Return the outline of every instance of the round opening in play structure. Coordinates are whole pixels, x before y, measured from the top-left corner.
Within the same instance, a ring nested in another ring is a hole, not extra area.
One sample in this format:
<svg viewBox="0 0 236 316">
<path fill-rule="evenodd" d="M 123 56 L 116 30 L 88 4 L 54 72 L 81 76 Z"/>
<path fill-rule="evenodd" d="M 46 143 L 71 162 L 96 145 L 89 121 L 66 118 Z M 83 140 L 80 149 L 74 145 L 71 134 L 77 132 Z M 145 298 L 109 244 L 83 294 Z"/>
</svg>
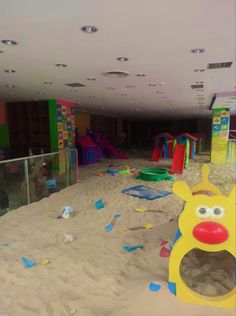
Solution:
<svg viewBox="0 0 236 316">
<path fill-rule="evenodd" d="M 181 262 L 180 269 L 180 273 L 181 277 L 184 282 L 190 289 L 199 294 L 209 297 L 215 297 L 220 296 L 226 294 L 232 290 L 235 286 L 235 259 L 228 251 L 210 252 L 206 252 L 199 249 L 193 249 L 185 255 Z"/>
<path fill-rule="evenodd" d="M 142 170 L 137 178 L 146 181 L 155 181 L 168 180 L 172 180 L 172 177 L 168 174 L 167 170 L 163 169 L 153 168 L 146 168 Z"/>
</svg>

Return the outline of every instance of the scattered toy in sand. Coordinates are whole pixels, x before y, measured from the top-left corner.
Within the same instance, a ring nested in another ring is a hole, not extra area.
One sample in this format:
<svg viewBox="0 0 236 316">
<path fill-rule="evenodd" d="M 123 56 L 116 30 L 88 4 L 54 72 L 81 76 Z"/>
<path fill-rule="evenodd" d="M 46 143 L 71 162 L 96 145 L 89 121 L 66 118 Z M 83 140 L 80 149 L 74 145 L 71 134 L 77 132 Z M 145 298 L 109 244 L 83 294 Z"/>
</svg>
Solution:
<svg viewBox="0 0 236 316">
<path fill-rule="evenodd" d="M 40 263 L 42 264 L 40 265 L 46 265 L 50 263 L 49 259 L 42 259 Z"/>
<path fill-rule="evenodd" d="M 160 246 L 162 247 L 168 244 L 168 241 L 166 240 L 161 240 L 161 245 Z"/>
<path fill-rule="evenodd" d="M 1 245 L 4 247 L 8 247 L 12 245 L 10 243 L 6 243 Z"/>
<path fill-rule="evenodd" d="M 147 223 L 149 224 L 145 224 L 141 226 L 139 226 L 128 228 L 123 228 L 119 231 L 121 232 L 125 232 L 129 230 L 134 230 L 132 231 L 136 230 L 140 230 L 144 229 L 149 230 L 153 228 L 154 226 L 153 224 Z"/>
<path fill-rule="evenodd" d="M 164 211 L 160 210 L 155 210 L 144 208 L 136 208 L 135 211 L 138 212 L 142 213 L 147 212 L 160 213 L 164 213 Z"/>
<path fill-rule="evenodd" d="M 165 247 L 162 247 L 160 251 L 160 256 L 163 257 L 169 257 L 171 252 L 171 250 Z"/>
<path fill-rule="evenodd" d="M 74 236 L 73 235 L 64 233 L 64 244 L 72 242 L 74 240 Z"/>
<path fill-rule="evenodd" d="M 146 186 L 140 185 L 125 189 L 120 192 L 134 197 L 143 198 L 148 200 L 152 200 L 164 197 L 173 193 L 170 192 L 152 188 Z"/>
<path fill-rule="evenodd" d="M 70 311 L 70 314 L 74 314 L 78 311 L 75 309 L 74 309 Z"/>
<path fill-rule="evenodd" d="M 149 290 L 153 292 L 157 292 L 161 289 L 161 285 L 153 282 L 152 281 L 149 285 Z"/>
<path fill-rule="evenodd" d="M 63 207 L 62 212 L 62 216 L 64 219 L 68 219 L 70 216 L 71 213 L 72 215 L 73 209 L 71 207 L 67 206 L 65 207 Z"/>
<path fill-rule="evenodd" d="M 123 249 L 128 252 L 132 252 L 137 249 L 142 249 L 145 247 L 141 245 L 137 245 L 135 246 L 123 246 Z"/>
<path fill-rule="evenodd" d="M 57 218 L 57 220 L 59 220 L 63 219 L 62 215 L 58 215 Z"/>
<path fill-rule="evenodd" d="M 30 268 L 36 265 L 37 265 L 37 263 L 29 260 L 27 258 L 23 257 L 22 256 L 21 260 L 24 264 L 26 268 Z"/>
<path fill-rule="evenodd" d="M 106 207 L 105 206 L 105 204 L 103 200 L 97 200 L 95 203 L 96 208 L 99 209 Z"/>
<path fill-rule="evenodd" d="M 104 176 L 105 174 L 104 173 L 100 171 L 96 171 L 94 174 L 94 175 L 99 176 Z"/>
<path fill-rule="evenodd" d="M 109 232 L 113 229 L 114 225 L 118 218 L 120 218 L 121 215 L 119 214 L 115 214 L 115 215 L 110 224 L 108 224 L 105 228 L 106 231 Z"/>
</svg>

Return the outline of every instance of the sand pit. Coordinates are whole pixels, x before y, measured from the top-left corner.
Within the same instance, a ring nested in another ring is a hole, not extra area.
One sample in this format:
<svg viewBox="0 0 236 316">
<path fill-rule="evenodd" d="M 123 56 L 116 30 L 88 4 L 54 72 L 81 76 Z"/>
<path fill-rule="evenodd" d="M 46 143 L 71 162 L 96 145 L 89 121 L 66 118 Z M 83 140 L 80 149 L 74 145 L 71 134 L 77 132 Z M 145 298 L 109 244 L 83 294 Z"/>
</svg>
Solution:
<svg viewBox="0 0 236 316">
<path fill-rule="evenodd" d="M 164 190 L 170 190 L 173 183 L 168 181 L 154 182 L 137 181 L 132 174 L 114 176 L 107 174 L 100 177 L 93 174 L 99 171 L 105 171 L 111 163 L 120 164 L 120 161 L 108 161 L 87 167 L 81 167 L 79 183 L 36 203 L 12 211 L 0 218 L 0 316 L 65 316 L 69 315 L 88 316 L 168 316 L 178 314 L 182 316 L 231 316 L 235 315 L 234 311 L 187 304 L 179 300 L 169 292 L 167 287 L 168 275 L 168 257 L 160 257 L 161 240 L 171 241 L 177 227 L 176 219 L 182 207 L 182 201 L 172 194 L 153 201 L 136 198 L 120 193 L 122 189 L 141 184 Z M 234 182 L 234 176 L 227 166 L 211 166 L 210 180 L 225 193 L 229 192 Z M 185 275 L 194 285 L 195 289 L 201 291 L 209 291 L 209 274 L 196 271 L 190 274 L 189 270 L 198 257 L 190 256 L 184 265 Z M 190 167 L 181 175 L 175 176 L 176 179 L 185 179 L 191 186 L 200 180 L 200 161 L 190 162 Z M 170 167 L 170 160 L 158 164 L 142 159 L 130 159 L 128 163 L 130 167 L 139 169 L 156 167 L 161 168 Z M 214 286 L 220 291 L 228 287 L 227 272 L 222 265 L 220 274 L 213 274 Z M 71 206 L 76 212 L 67 220 L 57 220 L 63 206 Z M 131 230 L 120 232 L 122 227 L 138 227 L 150 222 L 155 226 L 151 229 Z M 22 256 L 38 263 L 33 267 L 27 270 L 21 261 Z M 106 232 L 105 228 L 117 213 L 121 215 L 110 232 Z M 162 285 L 158 293 L 152 292 L 147 288 L 152 281 Z M 144 245 L 144 249 L 138 249 L 129 253 L 122 249 L 126 246 Z M 105 203 L 105 208 L 97 210 L 94 203 L 101 198 Z M 164 212 L 135 212 L 135 208 L 145 208 Z M 65 235 L 74 236 L 65 244 Z M 200 275 L 198 284 L 194 280 L 196 273 Z M 42 259 L 49 259 L 49 264 L 41 264 Z M 209 261 L 200 265 L 209 268 Z M 215 264 L 212 258 L 210 264 Z"/>
</svg>

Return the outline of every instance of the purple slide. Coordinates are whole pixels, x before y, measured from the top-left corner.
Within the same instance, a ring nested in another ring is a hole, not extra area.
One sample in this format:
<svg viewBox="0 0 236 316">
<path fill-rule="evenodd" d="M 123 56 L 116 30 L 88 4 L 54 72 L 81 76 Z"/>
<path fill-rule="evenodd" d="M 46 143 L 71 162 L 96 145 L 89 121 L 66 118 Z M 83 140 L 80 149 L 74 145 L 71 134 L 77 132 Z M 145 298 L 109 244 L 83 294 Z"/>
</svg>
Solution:
<svg viewBox="0 0 236 316">
<path fill-rule="evenodd" d="M 117 157 L 117 158 L 122 159 L 128 159 L 128 158 L 112 146 L 107 140 L 103 139 L 101 141 L 103 148 L 107 149 L 110 154 Z"/>
</svg>

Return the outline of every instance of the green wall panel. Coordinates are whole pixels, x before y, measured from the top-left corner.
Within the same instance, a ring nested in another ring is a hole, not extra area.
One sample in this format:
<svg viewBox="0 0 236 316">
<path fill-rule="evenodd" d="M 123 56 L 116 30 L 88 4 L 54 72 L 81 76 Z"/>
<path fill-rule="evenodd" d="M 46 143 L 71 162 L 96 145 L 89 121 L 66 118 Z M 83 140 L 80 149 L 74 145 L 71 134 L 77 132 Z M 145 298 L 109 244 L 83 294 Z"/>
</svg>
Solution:
<svg viewBox="0 0 236 316">
<path fill-rule="evenodd" d="M 0 148 L 8 148 L 9 146 L 9 137 L 8 126 L 6 125 L 0 125 Z"/>
<path fill-rule="evenodd" d="M 49 112 L 50 130 L 50 134 L 51 150 L 52 152 L 57 151 L 58 151 L 58 136 L 57 119 L 57 115 L 56 100 L 49 100 Z"/>
</svg>

